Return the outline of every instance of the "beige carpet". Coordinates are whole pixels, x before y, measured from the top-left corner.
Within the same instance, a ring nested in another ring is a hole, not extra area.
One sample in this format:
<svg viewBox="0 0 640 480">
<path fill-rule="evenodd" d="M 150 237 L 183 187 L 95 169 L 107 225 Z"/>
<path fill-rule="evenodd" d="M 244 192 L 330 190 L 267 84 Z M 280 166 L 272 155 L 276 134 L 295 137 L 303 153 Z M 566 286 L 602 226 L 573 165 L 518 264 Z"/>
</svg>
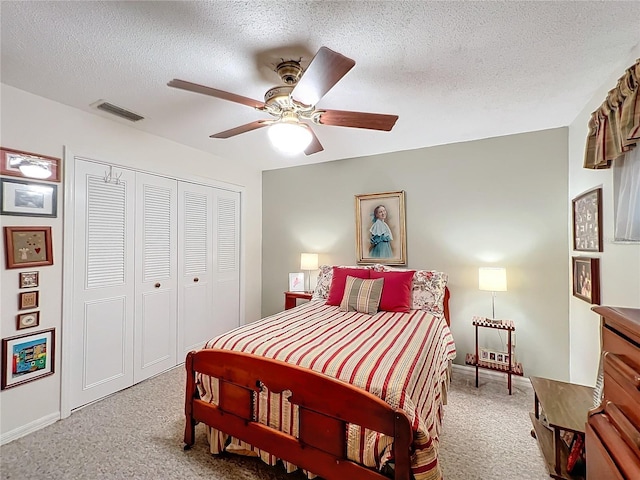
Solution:
<svg viewBox="0 0 640 480">
<path fill-rule="evenodd" d="M 539 480 L 550 479 L 535 439 L 530 436 L 531 424 L 529 414 L 533 409 L 534 397 L 533 390 L 527 382 L 526 386 L 514 385 L 512 389 L 512 395 L 508 396 L 506 374 L 503 380 L 480 380 L 479 388 L 475 389 L 475 376 L 454 374 L 452 381 L 448 404 L 445 408 L 440 456 L 445 474 L 445 480 Z"/>
<path fill-rule="evenodd" d="M 2 479 L 138 479 L 277 480 L 298 480 L 305 478 L 300 473 L 288 475 L 280 466 L 272 468 L 255 459 L 233 456 L 215 457 L 209 454 L 203 430 L 198 426 L 196 444 L 191 451 L 182 451 L 182 440 L 184 425 L 183 404 L 184 369 L 179 367 L 77 411 L 68 418 L 1 447 L 0 474 Z M 530 388 L 516 387 L 512 396 L 507 395 L 506 381 L 482 381 L 479 389 L 475 389 L 473 377 L 454 374 L 444 421 L 440 455 L 446 480 L 548 479 L 536 442 L 530 435 L 529 412 L 533 405 L 533 394 Z"/>
</svg>

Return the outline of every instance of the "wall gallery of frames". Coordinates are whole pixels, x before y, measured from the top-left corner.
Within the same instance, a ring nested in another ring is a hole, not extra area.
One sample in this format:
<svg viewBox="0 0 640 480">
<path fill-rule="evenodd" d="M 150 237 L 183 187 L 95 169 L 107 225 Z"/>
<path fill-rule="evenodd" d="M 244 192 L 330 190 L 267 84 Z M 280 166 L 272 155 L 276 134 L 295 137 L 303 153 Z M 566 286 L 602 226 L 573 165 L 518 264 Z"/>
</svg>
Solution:
<svg viewBox="0 0 640 480">
<path fill-rule="evenodd" d="M 5 289 L 15 289 L 16 305 L 4 305 L 3 311 L 14 310 L 15 322 L 15 333 L 2 339 L 2 359 L 1 388 L 5 389 L 14 387 L 54 374 L 56 328 L 43 328 L 47 318 L 41 318 L 40 306 L 47 293 L 45 286 L 41 284 L 41 269 L 54 264 L 52 228 L 47 219 L 57 218 L 58 185 L 61 180 L 61 159 L 23 151 L 0 147 L 0 212 L 2 216 L 5 265 L 6 270 L 15 270 L 15 283 L 6 285 Z M 17 217 L 30 217 L 29 225 L 11 225 L 13 219 Z"/>
<path fill-rule="evenodd" d="M 573 250 L 580 252 L 586 252 L 599 253 L 603 251 L 602 223 L 602 188 L 598 187 L 581 194 L 572 200 L 573 234 Z M 573 256 L 572 261 L 572 290 L 574 296 L 591 304 L 600 305 L 600 259 L 589 256 Z"/>
</svg>

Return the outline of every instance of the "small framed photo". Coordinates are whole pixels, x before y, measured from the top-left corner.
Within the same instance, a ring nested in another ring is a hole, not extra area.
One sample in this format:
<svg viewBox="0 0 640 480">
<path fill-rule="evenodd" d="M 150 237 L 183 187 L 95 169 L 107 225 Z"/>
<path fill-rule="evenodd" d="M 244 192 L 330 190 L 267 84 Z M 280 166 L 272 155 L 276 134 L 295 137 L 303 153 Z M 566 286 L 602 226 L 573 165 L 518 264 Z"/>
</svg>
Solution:
<svg viewBox="0 0 640 480">
<path fill-rule="evenodd" d="M 55 362 L 55 329 L 51 328 L 40 332 L 28 333 L 2 339 L 2 366 L 1 389 L 12 388 L 53 374 Z"/>
<path fill-rule="evenodd" d="M 40 320 L 40 311 L 35 311 L 37 312 L 32 312 L 20 314 L 17 315 L 17 329 L 20 330 L 33 327 L 39 326 Z"/>
<path fill-rule="evenodd" d="M 0 214 L 5 215 L 27 216 L 40 217 L 57 217 L 57 185 L 48 184 L 4 178 L 0 180 Z"/>
<path fill-rule="evenodd" d="M 53 257 L 51 227 L 31 226 L 24 226 L 16 227 L 13 226 L 9 227 L 4 227 L 5 239 L 6 269 L 20 268 L 32 266 L 53 265 Z"/>
<path fill-rule="evenodd" d="M 304 291 L 304 272 L 298 272 L 296 273 L 289 273 L 289 291 L 294 292 L 300 292 Z"/>
<path fill-rule="evenodd" d="M 19 277 L 19 288 L 31 288 L 39 286 L 39 272 L 34 271 L 32 272 L 20 272 Z"/>
<path fill-rule="evenodd" d="M 602 229 L 602 188 L 598 187 L 581 194 L 572 200 L 573 234 L 573 249 L 577 251 L 603 252 Z"/>
<path fill-rule="evenodd" d="M 356 223 L 356 251 L 358 264 L 373 264 L 378 263 L 390 265 L 405 265 L 407 261 L 405 207 L 405 191 L 355 195 Z"/>
<path fill-rule="evenodd" d="M 31 178 L 36 178 L 49 181 L 57 182 L 61 181 L 60 171 L 61 159 L 18 150 L 0 147 L 0 174 L 18 177 Z"/>
<path fill-rule="evenodd" d="M 27 309 L 36 308 L 39 306 L 39 291 L 31 291 L 29 292 L 23 292 L 19 293 L 19 310 L 23 310 Z"/>
<path fill-rule="evenodd" d="M 599 258 L 581 257 L 572 257 L 573 287 L 573 295 L 591 304 L 600 304 L 600 287 Z"/>
</svg>

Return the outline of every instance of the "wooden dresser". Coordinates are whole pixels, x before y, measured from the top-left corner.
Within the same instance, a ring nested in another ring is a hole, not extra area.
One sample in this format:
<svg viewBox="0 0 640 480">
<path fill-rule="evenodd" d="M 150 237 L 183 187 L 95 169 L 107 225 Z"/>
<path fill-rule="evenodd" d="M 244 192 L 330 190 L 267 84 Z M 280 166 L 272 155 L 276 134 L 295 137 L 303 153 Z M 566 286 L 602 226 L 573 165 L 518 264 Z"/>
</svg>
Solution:
<svg viewBox="0 0 640 480">
<path fill-rule="evenodd" d="M 600 406 L 590 411 L 586 428 L 586 452 L 587 480 L 621 480 L 640 479 L 640 309 L 615 307 L 596 307 L 592 309 L 602 317 L 602 336 L 604 375 L 604 398 Z"/>
</svg>

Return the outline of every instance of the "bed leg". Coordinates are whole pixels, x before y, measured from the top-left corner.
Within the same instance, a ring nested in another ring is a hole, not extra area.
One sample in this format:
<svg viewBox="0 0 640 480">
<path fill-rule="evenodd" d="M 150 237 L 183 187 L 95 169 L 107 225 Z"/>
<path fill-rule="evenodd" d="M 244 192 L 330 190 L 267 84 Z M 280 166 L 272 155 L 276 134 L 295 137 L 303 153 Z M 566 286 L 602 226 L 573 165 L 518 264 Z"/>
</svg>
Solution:
<svg viewBox="0 0 640 480">
<path fill-rule="evenodd" d="M 195 428 L 196 422 L 193 416 L 193 400 L 196 394 L 195 372 L 193 368 L 193 355 L 196 353 L 192 351 L 187 354 L 185 365 L 187 372 L 187 377 L 185 397 L 185 415 L 184 450 L 188 450 L 195 444 Z"/>
<path fill-rule="evenodd" d="M 194 445 L 195 441 L 195 427 L 196 421 L 191 421 L 187 418 L 185 429 L 184 440 L 184 450 L 190 450 L 193 445 Z"/>
<path fill-rule="evenodd" d="M 394 441 L 395 461 L 395 473 L 394 480 L 408 480 L 412 478 L 411 471 L 410 448 L 412 441 L 412 431 L 410 423 L 404 412 L 396 411 L 395 420 L 395 436 Z"/>
</svg>

